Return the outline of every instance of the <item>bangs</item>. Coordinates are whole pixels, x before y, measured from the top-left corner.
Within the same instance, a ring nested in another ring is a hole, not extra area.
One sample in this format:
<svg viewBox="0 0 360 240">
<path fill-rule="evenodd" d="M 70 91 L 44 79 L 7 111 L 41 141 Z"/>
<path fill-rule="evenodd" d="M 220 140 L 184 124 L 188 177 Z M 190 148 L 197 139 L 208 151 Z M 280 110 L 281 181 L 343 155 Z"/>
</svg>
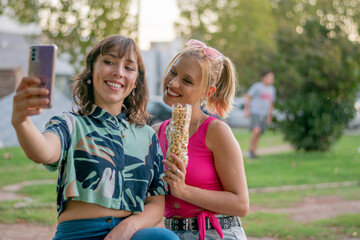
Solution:
<svg viewBox="0 0 360 240">
<path fill-rule="evenodd" d="M 105 55 L 111 51 L 115 50 L 117 53 L 117 57 L 119 58 L 123 58 L 124 56 L 127 58 L 135 57 L 135 60 L 138 62 L 136 51 L 135 43 L 128 38 L 115 38 L 101 46 L 99 50 L 100 50 L 100 54 Z"/>
</svg>

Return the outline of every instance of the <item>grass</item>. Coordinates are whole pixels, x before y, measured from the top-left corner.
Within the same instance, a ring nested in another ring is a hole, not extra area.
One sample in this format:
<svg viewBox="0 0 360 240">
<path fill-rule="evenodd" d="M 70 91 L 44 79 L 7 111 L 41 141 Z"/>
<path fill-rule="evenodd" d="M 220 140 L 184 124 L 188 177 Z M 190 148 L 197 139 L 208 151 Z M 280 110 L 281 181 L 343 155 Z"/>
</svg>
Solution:
<svg viewBox="0 0 360 240">
<path fill-rule="evenodd" d="M 329 220 L 314 221 L 309 224 L 307 224 L 291 221 L 289 216 L 286 214 L 279 214 L 258 212 L 250 215 L 242 220 L 247 236 L 260 237 L 270 237 L 287 240 L 291 239 L 298 240 L 334 240 L 345 239 L 346 237 L 355 237 L 359 235 L 360 219 L 360 214 L 347 214 L 333 218 Z"/>
<path fill-rule="evenodd" d="M 355 185 L 355 186 L 336 188 L 316 189 L 289 191 L 283 192 L 261 193 L 250 193 L 251 205 L 258 205 L 269 208 L 277 208 L 290 207 L 304 198 L 311 197 L 333 196 L 337 196 L 345 200 L 360 200 L 360 185 Z"/>
<path fill-rule="evenodd" d="M 354 135 L 342 137 L 331 151 L 323 153 L 315 152 L 306 153 L 301 151 L 297 152 L 292 152 L 262 156 L 258 159 L 252 160 L 245 158 L 245 166 L 249 188 L 268 187 L 277 186 L 311 184 L 331 182 L 359 181 L 360 157 L 358 150 L 360 146 L 360 136 Z M 326 239 L 330 240 L 359 237 L 360 214 L 346 214 L 329 219 L 307 223 L 302 223 L 291 220 L 291 216 L 286 214 L 282 214 L 259 212 L 255 212 L 242 219 L 247 236 L 260 237 L 272 237 L 277 239 L 318 240 Z M 298 191 L 279 192 L 269 193 L 251 193 L 250 196 L 251 205 L 258 205 L 268 208 L 277 208 L 292 207 L 301 200 L 306 197 L 334 196 L 334 195 L 346 200 L 360 200 L 360 185 L 338 188 L 318 189 L 313 189 Z M 260 147 L 270 147 L 284 144 L 281 137 L 272 132 L 270 132 L 261 137 Z M 241 146 L 248 146 L 244 139 L 249 139 L 250 133 L 238 129 L 234 133 Z"/>
<path fill-rule="evenodd" d="M 51 225 L 57 223 L 56 200 L 56 184 L 40 184 L 38 185 L 33 185 L 24 187 L 17 192 L 18 193 L 25 197 L 20 200 L 0 202 L 0 221 L 8 224 L 28 222 L 35 223 L 43 225 Z"/>
<path fill-rule="evenodd" d="M 0 222 L 5 223 L 11 224 L 18 223 L 35 223 L 41 225 L 52 225 L 57 222 L 57 218 L 56 207 L 52 204 L 20 204 L 25 202 L 23 201 L 5 201 L 0 203 Z"/>
<path fill-rule="evenodd" d="M 314 221 L 308 224 L 292 221 L 290 215 L 258 212 L 247 215 L 247 217 L 242 220 L 245 228 L 248 235 L 255 236 L 266 236 L 275 237 L 281 239 L 339 239 L 343 239 L 338 235 L 345 235 L 350 236 L 356 234 L 360 222 L 356 220 L 360 217 L 360 214 L 345 214 L 332 219 L 318 221 Z M 250 196 L 251 206 L 255 205 L 259 205 L 266 208 L 283 208 L 294 207 L 294 205 L 306 197 L 336 196 L 345 200 L 360 200 L 360 185 L 339 188 L 317 189 L 312 189 L 300 191 L 277 192 L 271 193 L 251 193 Z M 268 217 L 272 217 L 271 224 L 268 223 Z M 283 224 L 282 227 L 273 226 L 275 221 L 277 226 Z M 328 236 L 327 232 L 331 232 L 333 236 Z M 291 228 L 291 232 L 287 231 Z"/>
<path fill-rule="evenodd" d="M 0 149 L 0 189 L 4 186 L 30 180 L 47 179 L 57 179 L 57 173 L 47 171 L 41 164 L 36 164 L 27 158 L 23 150 L 19 147 L 13 147 L 7 148 Z"/>
<path fill-rule="evenodd" d="M 54 184 L 42 184 L 40 185 L 34 185 L 23 187 L 20 191 L 19 189 L 18 193 L 29 197 L 35 202 L 40 203 L 55 203 L 56 201 L 56 185 Z"/>
<path fill-rule="evenodd" d="M 344 214 L 344 215 L 331 219 L 329 219 L 318 221 L 314 223 L 314 226 L 322 228 L 333 229 L 334 229 L 335 234 L 339 235 L 340 234 L 353 237 L 360 237 L 360 214 Z"/>
<path fill-rule="evenodd" d="M 308 153 L 300 151 L 262 156 L 258 159 L 252 160 L 245 158 L 245 166 L 249 188 L 270 187 L 277 186 L 311 184 L 330 182 L 359 181 L 360 157 L 358 150 L 360 146 L 360 136 L 354 135 L 346 135 L 341 138 L 331 151 L 323 153 L 313 152 Z M 242 219 L 244 228 L 248 236 L 259 237 L 273 237 L 279 239 L 295 239 L 300 240 L 357 238 L 360 234 L 360 214 L 346 214 L 334 218 L 312 222 L 308 224 L 293 221 L 288 214 L 255 212 Z M 56 184 L 40 184 L 22 188 L 18 193 L 26 197 L 22 200 L 6 201 L 0 202 L 0 221 L 6 223 L 29 222 L 47 225 L 56 223 L 56 209 L 55 205 L 56 193 Z M 25 181 L 43 179 L 56 179 L 57 173 L 46 171 L 43 166 L 34 163 L 27 159 L 20 147 L 0 149 L 0 190 L 3 186 Z M 258 205 L 268 208 L 278 208 L 291 207 L 306 197 L 331 196 L 335 195 L 346 200 L 360 200 L 360 185 L 348 187 L 269 193 L 250 193 L 250 200 L 252 205 Z M 265 148 L 287 144 L 283 140 L 282 135 L 276 132 L 268 131 L 260 139 L 260 147 Z M 244 152 L 248 148 L 250 134 L 249 130 L 235 129 L 234 134 Z"/>
<path fill-rule="evenodd" d="M 25 199 L 9 201 L 0 201 L 0 221 L 4 223 L 15 223 L 30 222 L 45 225 L 51 225 L 57 222 L 56 201 L 56 184 L 40 184 L 21 188 L 18 193 L 25 197 Z M 0 189 L 5 186 L 31 180 L 53 179 L 55 183 L 57 177 L 57 173 L 47 171 L 41 164 L 37 164 L 28 159 L 20 147 L 8 148 L 0 149 Z"/>
<path fill-rule="evenodd" d="M 292 185 L 311 184 L 333 182 L 352 181 L 358 180 L 360 165 L 359 153 L 358 155 L 355 151 L 352 156 L 348 153 L 333 153 L 333 155 L 329 153 L 319 154 L 321 153 L 312 153 L 294 152 L 290 153 L 264 156 L 259 159 L 249 161 L 245 161 L 245 166 L 247 175 L 247 179 L 249 188 L 267 187 L 274 186 Z"/>
<path fill-rule="evenodd" d="M 287 144 L 284 140 L 282 135 L 275 131 L 269 130 L 268 129 L 261 137 L 261 139 L 259 143 L 259 148 L 265 148 L 282 145 Z M 237 129 L 233 129 L 233 133 L 235 137 L 238 141 L 240 145 L 243 152 L 245 153 L 249 148 L 249 144 L 251 133 L 248 129 L 243 129 L 239 128 Z"/>
<path fill-rule="evenodd" d="M 354 181 L 359 180 L 360 156 L 358 149 L 360 146 L 360 135 L 343 136 L 331 151 L 323 153 L 319 152 L 310 152 L 296 151 L 278 154 L 266 155 L 256 159 L 249 159 L 245 158 L 245 165 L 249 189 L 251 188 L 290 185 L 311 184 L 331 182 Z M 277 133 L 268 131 L 260 140 L 260 147 L 270 147 L 284 144 L 281 135 Z M 240 144 L 246 144 L 245 140 L 249 140 L 250 132 L 243 130 L 235 130 L 234 133 Z"/>
<path fill-rule="evenodd" d="M 279 239 L 314 240 L 321 240 L 325 239 L 330 240 L 344 239 L 344 236 L 355 237 L 359 235 L 360 223 L 360 214 L 344 214 L 331 219 L 313 221 L 310 223 L 302 223 L 291 220 L 291 216 L 287 214 L 283 214 L 260 212 L 255 212 L 242 219 L 244 228 L 248 236 L 259 237 L 271 237 Z M 337 196 L 346 200 L 360 200 L 360 185 L 348 187 L 323 189 L 269 193 L 251 193 L 250 196 L 251 205 L 259 205 L 268 208 L 277 208 L 292 207 L 302 199 L 306 197 L 333 196 Z"/>
</svg>

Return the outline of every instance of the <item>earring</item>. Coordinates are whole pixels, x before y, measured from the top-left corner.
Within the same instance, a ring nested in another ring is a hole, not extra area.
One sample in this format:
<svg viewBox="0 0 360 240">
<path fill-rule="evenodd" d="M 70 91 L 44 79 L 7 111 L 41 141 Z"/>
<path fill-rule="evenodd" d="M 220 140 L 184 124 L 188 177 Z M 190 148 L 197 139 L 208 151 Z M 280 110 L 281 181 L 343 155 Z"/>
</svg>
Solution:
<svg viewBox="0 0 360 240">
<path fill-rule="evenodd" d="M 89 85 L 92 83 L 91 79 L 89 79 L 85 82 Z"/>
<path fill-rule="evenodd" d="M 203 99 L 200 104 L 200 108 L 202 109 L 205 109 L 207 104 L 207 99 Z"/>
<path fill-rule="evenodd" d="M 135 97 L 135 89 L 133 89 L 131 93 L 132 96 Z"/>
</svg>

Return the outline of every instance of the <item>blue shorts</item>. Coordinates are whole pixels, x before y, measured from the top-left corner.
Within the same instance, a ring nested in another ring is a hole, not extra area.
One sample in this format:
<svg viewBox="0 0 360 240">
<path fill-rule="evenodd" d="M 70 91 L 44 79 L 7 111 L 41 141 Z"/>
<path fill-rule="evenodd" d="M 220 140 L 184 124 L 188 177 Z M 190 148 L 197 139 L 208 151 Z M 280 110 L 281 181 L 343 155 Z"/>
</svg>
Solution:
<svg viewBox="0 0 360 240">
<path fill-rule="evenodd" d="M 109 232 L 125 218 L 102 217 L 100 218 L 84 219 L 72 220 L 63 222 L 58 224 L 57 229 L 55 236 L 52 240 L 103 240 Z M 167 229 L 163 228 L 157 228 L 145 228 L 140 230 L 133 235 L 132 240 L 139 240 L 143 239 L 152 240 L 164 239 L 169 240 L 178 240 L 179 238 L 171 231 Z"/>
</svg>

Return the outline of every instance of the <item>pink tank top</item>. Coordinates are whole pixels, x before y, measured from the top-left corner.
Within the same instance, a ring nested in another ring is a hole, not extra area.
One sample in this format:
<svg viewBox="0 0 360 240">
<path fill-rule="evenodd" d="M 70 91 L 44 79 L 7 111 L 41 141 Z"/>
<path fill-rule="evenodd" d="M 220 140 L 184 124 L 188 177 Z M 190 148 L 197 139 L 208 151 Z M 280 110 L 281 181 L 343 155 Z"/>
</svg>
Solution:
<svg viewBox="0 0 360 240">
<path fill-rule="evenodd" d="M 216 118 L 209 116 L 201 125 L 195 133 L 190 137 L 188 147 L 188 153 L 189 159 L 186 171 L 185 184 L 204 189 L 210 190 L 223 191 L 223 187 L 219 178 L 218 177 L 214 164 L 214 156 L 207 147 L 205 143 L 205 139 L 208 127 L 211 121 L 215 120 Z M 197 206 L 177 198 L 170 194 L 166 196 L 165 211 L 164 216 L 168 218 L 175 216 L 184 218 L 193 217 L 197 217 L 200 213 L 204 212 L 213 216 L 215 213 L 204 210 Z M 166 120 L 160 125 L 158 136 L 163 155 L 165 158 L 168 146 L 165 134 L 165 130 L 170 120 Z"/>
</svg>

